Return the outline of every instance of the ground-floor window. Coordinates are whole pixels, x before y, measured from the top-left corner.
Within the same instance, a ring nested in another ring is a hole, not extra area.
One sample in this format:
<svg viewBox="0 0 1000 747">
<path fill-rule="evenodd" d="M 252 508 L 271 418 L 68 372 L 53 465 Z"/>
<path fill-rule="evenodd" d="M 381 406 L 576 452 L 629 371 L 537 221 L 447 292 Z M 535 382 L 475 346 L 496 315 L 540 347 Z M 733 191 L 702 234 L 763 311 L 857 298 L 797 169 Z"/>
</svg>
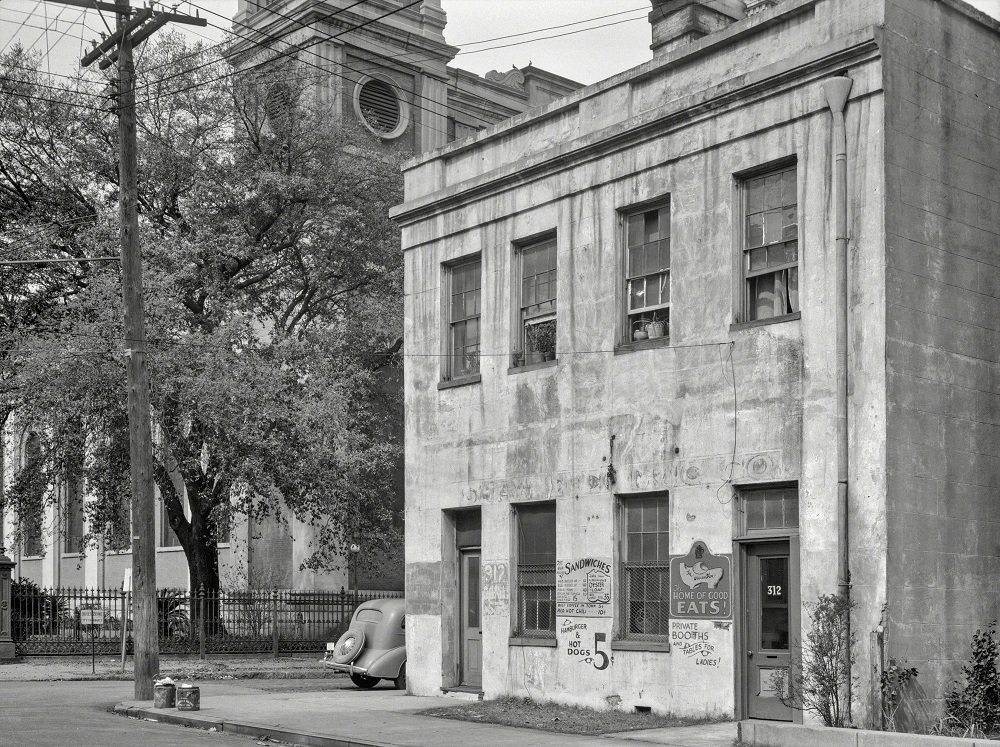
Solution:
<svg viewBox="0 0 1000 747">
<path fill-rule="evenodd" d="M 669 635 L 669 515 L 667 494 L 622 497 L 620 526 L 622 590 L 621 634 L 623 638 L 639 640 L 666 641 Z"/>
<path fill-rule="evenodd" d="M 518 617 L 515 634 L 528 637 L 555 637 L 556 602 L 555 593 L 556 539 L 556 507 L 554 502 L 545 503 L 515 506 L 515 527 L 517 538 L 517 607 Z"/>
</svg>

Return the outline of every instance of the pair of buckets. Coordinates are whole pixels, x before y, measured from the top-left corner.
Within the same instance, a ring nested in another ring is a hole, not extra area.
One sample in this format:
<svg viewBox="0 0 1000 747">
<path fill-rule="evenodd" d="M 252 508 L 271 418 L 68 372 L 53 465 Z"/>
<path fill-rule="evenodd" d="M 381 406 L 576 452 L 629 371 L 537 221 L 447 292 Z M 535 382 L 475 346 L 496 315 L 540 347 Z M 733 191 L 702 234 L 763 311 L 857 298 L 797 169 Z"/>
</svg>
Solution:
<svg viewBox="0 0 1000 747">
<path fill-rule="evenodd" d="M 153 708 L 176 708 L 181 711 L 200 711 L 200 687 L 188 684 L 175 685 L 171 683 L 154 684 L 153 703 Z"/>
</svg>

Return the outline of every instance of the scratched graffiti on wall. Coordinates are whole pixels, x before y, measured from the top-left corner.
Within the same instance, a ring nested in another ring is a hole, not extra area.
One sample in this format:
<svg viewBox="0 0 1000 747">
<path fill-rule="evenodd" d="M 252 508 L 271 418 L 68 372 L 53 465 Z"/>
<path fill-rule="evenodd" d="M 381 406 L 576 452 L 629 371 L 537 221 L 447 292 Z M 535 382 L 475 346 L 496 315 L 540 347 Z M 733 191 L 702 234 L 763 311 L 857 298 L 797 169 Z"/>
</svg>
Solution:
<svg viewBox="0 0 1000 747">
<path fill-rule="evenodd" d="M 509 569 L 507 561 L 489 561 L 482 563 L 481 569 L 482 589 L 482 615 L 487 616 L 509 616 L 510 602 Z"/>
</svg>

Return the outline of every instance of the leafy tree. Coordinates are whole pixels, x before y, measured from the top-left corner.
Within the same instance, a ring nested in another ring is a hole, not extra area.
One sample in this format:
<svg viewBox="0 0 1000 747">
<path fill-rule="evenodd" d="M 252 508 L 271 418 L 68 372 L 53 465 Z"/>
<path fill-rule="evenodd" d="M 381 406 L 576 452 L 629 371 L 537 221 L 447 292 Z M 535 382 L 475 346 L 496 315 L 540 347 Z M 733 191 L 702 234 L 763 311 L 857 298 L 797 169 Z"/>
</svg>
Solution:
<svg viewBox="0 0 1000 747">
<path fill-rule="evenodd" d="M 316 81 L 292 62 L 237 76 L 213 50 L 187 46 L 182 37 L 165 33 L 137 63 L 140 222 L 154 434 L 154 480 L 188 562 L 193 585 L 219 586 L 216 539 L 231 510 L 259 519 L 290 513 L 318 527 L 320 539 L 307 565 L 328 567 L 353 535 L 393 542 L 391 478 L 400 458 L 398 387 L 385 385 L 398 376 L 401 323 L 401 257 L 397 232 L 387 210 L 401 199 L 401 156 L 322 107 Z M 42 423 L 49 501 L 70 464 L 65 454 L 85 454 L 83 476 L 96 501 L 87 504 L 91 528 L 115 548 L 127 541 L 128 448 L 119 269 L 116 264 L 95 262 L 13 268 L 0 279 L 0 403 L 18 423 Z M 93 81 L 52 87 L 37 71 L 37 61 L 16 49 L 0 59 L 0 100 L 0 251 L 0 258 L 109 256 L 118 253 L 116 130 Z M 15 510 L 23 509 L 27 491 L 11 489 L 5 497 Z"/>
</svg>

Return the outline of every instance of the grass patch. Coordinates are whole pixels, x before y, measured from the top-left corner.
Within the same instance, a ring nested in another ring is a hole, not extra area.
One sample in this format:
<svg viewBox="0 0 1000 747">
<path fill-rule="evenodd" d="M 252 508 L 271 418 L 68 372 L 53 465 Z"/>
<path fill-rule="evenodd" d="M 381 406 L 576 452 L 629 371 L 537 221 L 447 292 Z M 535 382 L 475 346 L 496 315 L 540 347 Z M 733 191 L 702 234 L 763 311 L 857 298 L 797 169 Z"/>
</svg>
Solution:
<svg viewBox="0 0 1000 747">
<path fill-rule="evenodd" d="M 596 735 L 636 730 L 695 725 L 728 721 L 730 717 L 684 717 L 619 710 L 601 710 L 512 697 L 504 697 L 495 700 L 471 702 L 421 711 L 422 715 L 466 721 L 537 729 L 554 732 L 584 735 Z"/>
</svg>

